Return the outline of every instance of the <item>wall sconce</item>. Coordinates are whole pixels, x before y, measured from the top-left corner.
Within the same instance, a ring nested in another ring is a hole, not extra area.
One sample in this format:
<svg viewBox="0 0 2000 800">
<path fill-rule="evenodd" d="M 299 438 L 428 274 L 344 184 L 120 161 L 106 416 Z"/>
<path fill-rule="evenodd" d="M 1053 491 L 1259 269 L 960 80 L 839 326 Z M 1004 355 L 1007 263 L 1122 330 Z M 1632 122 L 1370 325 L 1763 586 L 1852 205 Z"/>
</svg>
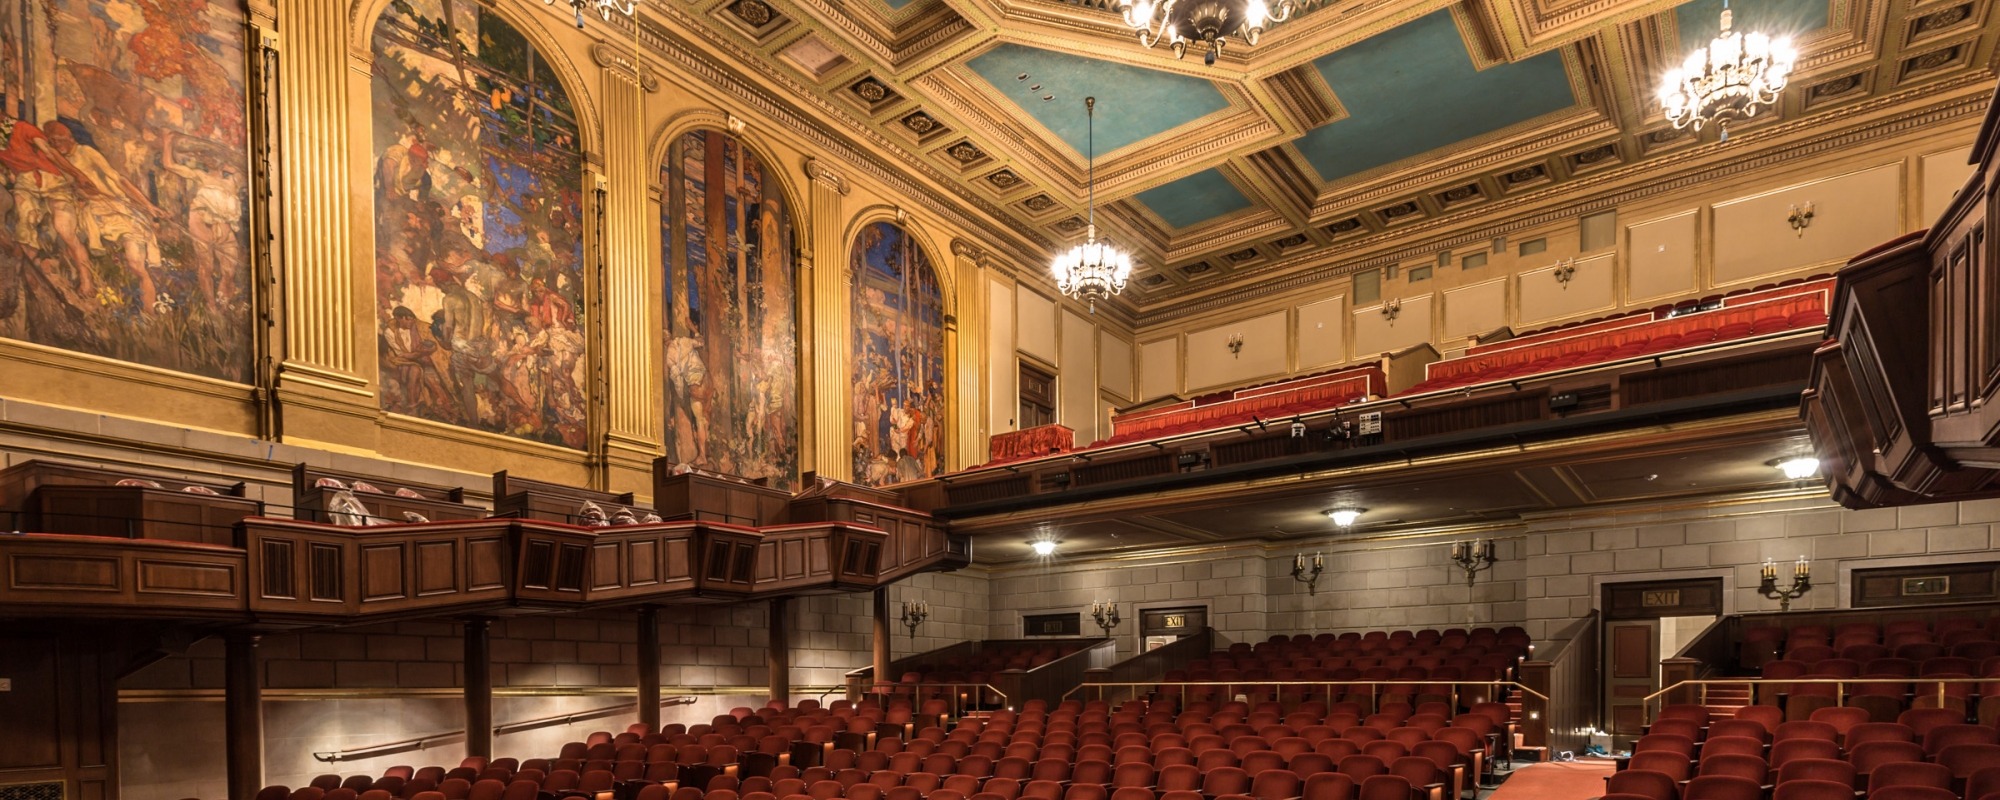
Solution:
<svg viewBox="0 0 2000 800">
<path fill-rule="evenodd" d="M 1453 542 L 1451 552 L 1451 559 L 1460 568 L 1465 571 L 1468 589 L 1474 585 L 1477 573 L 1489 569 L 1496 563 L 1495 548 L 1493 541 L 1488 539 L 1465 542 Z"/>
<path fill-rule="evenodd" d="M 1226 342 L 1227 349 L 1236 357 L 1240 357 L 1240 352 L 1244 343 L 1243 335 L 1240 333 L 1233 333 L 1228 338 Z"/>
<path fill-rule="evenodd" d="M 1116 601 L 1094 601 L 1091 613 L 1096 625 L 1102 629 L 1108 639 L 1112 630 L 1122 621 Z"/>
<path fill-rule="evenodd" d="M 1767 559 L 1762 565 L 1760 577 L 1760 593 L 1769 598 L 1780 600 L 1780 611 L 1788 611 L 1791 601 L 1810 591 L 1812 587 L 1810 576 L 1810 563 L 1802 554 L 1795 563 L 1792 582 L 1789 587 L 1779 588 L 1776 583 L 1777 568 L 1773 560 Z"/>
<path fill-rule="evenodd" d="M 1815 215 L 1814 205 L 1811 201 L 1807 201 L 1802 208 L 1798 205 L 1791 205 L 1787 220 L 1790 227 L 1794 230 L 1797 237 L 1802 238 L 1804 230 L 1809 226 Z"/>
<path fill-rule="evenodd" d="M 1556 281 L 1561 285 L 1562 289 L 1566 291 L 1568 285 L 1571 281 L 1576 270 L 1575 258 L 1559 260 L 1552 273 Z"/>
<path fill-rule="evenodd" d="M 1316 584 L 1324 569 L 1324 562 L 1322 554 L 1315 553 L 1311 558 L 1309 563 L 1304 553 L 1296 556 L 1290 573 L 1293 580 L 1307 584 L 1309 595 L 1316 595 Z"/>
<path fill-rule="evenodd" d="M 1400 300 L 1392 300 L 1387 302 L 1381 307 L 1380 312 L 1390 325 L 1393 325 L 1400 313 Z"/>
<path fill-rule="evenodd" d="M 905 600 L 902 606 L 901 621 L 910 631 L 909 635 L 912 640 L 918 628 L 927 620 L 930 615 L 927 602 Z"/>
</svg>

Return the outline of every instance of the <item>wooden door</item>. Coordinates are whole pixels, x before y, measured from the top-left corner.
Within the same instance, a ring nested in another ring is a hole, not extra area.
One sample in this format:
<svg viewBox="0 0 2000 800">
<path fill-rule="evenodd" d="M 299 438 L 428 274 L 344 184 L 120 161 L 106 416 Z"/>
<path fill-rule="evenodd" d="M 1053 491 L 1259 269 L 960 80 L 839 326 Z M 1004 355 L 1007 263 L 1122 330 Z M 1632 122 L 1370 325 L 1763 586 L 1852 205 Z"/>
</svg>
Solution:
<svg viewBox="0 0 2000 800">
<path fill-rule="evenodd" d="M 1604 668 L 1605 702 L 1610 733 L 1617 737 L 1639 736 L 1644 722 L 1644 698 L 1656 690 L 1659 664 L 1659 619 L 1608 621 L 1604 624 Z"/>
</svg>

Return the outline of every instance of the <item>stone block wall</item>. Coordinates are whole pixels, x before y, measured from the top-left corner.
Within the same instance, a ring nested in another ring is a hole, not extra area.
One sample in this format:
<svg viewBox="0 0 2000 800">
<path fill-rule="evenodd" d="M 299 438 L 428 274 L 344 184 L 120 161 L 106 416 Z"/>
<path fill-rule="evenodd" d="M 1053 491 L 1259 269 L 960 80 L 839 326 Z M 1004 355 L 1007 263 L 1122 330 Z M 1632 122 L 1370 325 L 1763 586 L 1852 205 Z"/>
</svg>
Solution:
<svg viewBox="0 0 2000 800">
<path fill-rule="evenodd" d="M 1456 536 L 1395 537 L 1378 540 L 1302 544 L 1298 548 L 1272 552 L 1266 562 L 1269 599 L 1269 629 L 1271 633 L 1326 632 L 1521 625 L 1528 615 L 1521 585 L 1525 566 L 1519 555 L 1524 547 L 1520 533 L 1504 529 Z M 1465 572 L 1450 560 L 1451 542 L 1494 538 L 1496 563 L 1478 573 L 1472 586 L 1467 585 Z M 1326 565 L 1314 592 L 1291 575 L 1295 555 L 1304 554 L 1309 561 L 1316 552 L 1324 556 Z"/>
<path fill-rule="evenodd" d="M 1119 601 L 1122 623 L 1112 631 L 1121 660 L 1139 652 L 1139 609 L 1151 607 L 1206 605 L 1219 641 L 1259 641 L 1266 635 L 1267 559 L 1259 547 L 1232 547 L 1197 553 L 1170 554 L 1121 562 L 1088 561 L 1073 563 L 1054 561 L 993 571 L 990 585 L 992 612 L 983 636 L 987 638 L 1020 638 L 1022 616 L 1030 614 L 1080 612 L 1084 636 L 1100 633 L 1088 614 L 1093 600 Z"/>
</svg>

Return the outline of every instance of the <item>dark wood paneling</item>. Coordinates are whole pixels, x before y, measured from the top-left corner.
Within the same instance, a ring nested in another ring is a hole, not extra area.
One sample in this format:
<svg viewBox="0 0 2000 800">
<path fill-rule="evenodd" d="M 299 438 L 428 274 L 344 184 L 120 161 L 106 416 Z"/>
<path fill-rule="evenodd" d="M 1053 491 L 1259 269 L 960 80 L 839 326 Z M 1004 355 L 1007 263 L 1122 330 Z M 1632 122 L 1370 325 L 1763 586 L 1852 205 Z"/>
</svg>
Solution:
<svg viewBox="0 0 2000 800">
<path fill-rule="evenodd" d="M 1665 617 L 1716 616 L 1723 612 L 1723 583 L 1721 577 L 1685 580 L 1611 583 L 1603 586 L 1602 608 L 1606 620 L 1656 619 Z"/>
<path fill-rule="evenodd" d="M 1858 608 L 1909 606 L 1934 606 L 1940 603 L 2000 601 L 2000 561 L 1966 563 L 1862 569 L 1853 571 L 1851 605 Z"/>
</svg>

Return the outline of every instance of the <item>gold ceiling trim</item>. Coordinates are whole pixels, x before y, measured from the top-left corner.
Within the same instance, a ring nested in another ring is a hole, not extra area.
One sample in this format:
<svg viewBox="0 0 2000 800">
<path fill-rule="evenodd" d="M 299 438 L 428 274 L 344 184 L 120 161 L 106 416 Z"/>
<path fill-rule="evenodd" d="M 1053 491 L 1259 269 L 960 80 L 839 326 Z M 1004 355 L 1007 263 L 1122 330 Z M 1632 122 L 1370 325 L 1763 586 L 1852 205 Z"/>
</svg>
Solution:
<svg viewBox="0 0 2000 800">
<path fill-rule="evenodd" d="M 1941 124 L 1974 119 L 1982 112 L 1990 93 L 1983 91 L 1995 76 L 1990 69 L 1966 70 L 1946 81 L 1831 109 L 1814 116 L 1737 135 L 1726 144 L 1706 142 L 1681 154 L 1684 161 L 1709 159 L 1709 163 L 1665 174 L 1653 162 L 1642 160 L 1366 236 L 1343 240 L 1349 245 L 1336 253 L 1321 249 L 1238 273 L 1231 284 L 1178 287 L 1146 296 L 1139 305 L 1147 329 L 1218 308 L 1449 250 L 1670 192 L 1740 172 L 1758 170 Z M 1840 129 L 1828 126 L 1904 104 L 1914 95 L 1949 95 L 1934 104 L 1904 110 Z M 1543 208 L 1536 213 L 1468 228 L 1468 221 L 1496 217 L 1523 208 Z M 1354 257 L 1356 243 L 1371 247 L 1370 255 Z M 1793 138 L 1816 129 L 1823 132 L 1807 138 Z M 1450 228 L 1467 228 L 1460 233 L 1440 233 Z M 1726 153 L 1737 158 L 1715 158 Z"/>
</svg>

